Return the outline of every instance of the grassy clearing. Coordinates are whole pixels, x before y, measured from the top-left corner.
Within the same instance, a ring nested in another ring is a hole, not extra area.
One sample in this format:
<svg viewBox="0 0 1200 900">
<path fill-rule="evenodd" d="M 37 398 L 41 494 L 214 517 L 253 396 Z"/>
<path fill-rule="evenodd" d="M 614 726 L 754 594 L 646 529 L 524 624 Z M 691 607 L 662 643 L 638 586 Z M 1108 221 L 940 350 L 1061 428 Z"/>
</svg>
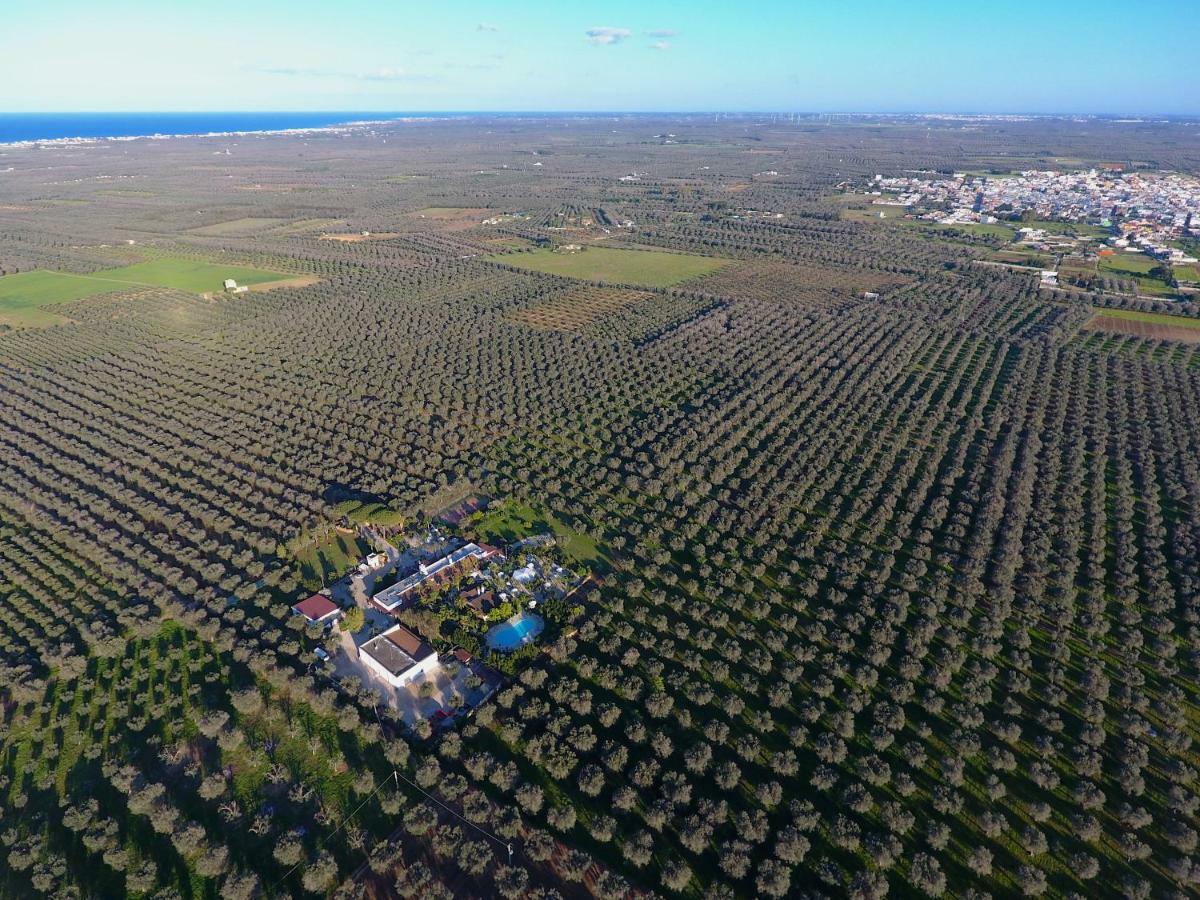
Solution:
<svg viewBox="0 0 1200 900">
<path fill-rule="evenodd" d="M 903 218 L 910 210 L 904 207 L 879 204 L 866 208 L 847 208 L 842 211 L 841 216 L 842 220 L 869 223 L 897 224 L 908 227 L 932 231 L 956 232 L 996 238 L 1007 241 L 1012 240 L 1015 235 L 1015 228 L 1007 223 L 980 224 L 945 224 L 928 221 Z"/>
<path fill-rule="evenodd" d="M 1134 310 L 1101 309 L 1085 324 L 1085 330 L 1113 335 L 1128 336 L 1154 341 L 1169 341 L 1187 345 L 1200 345 L 1200 320 L 1178 316 Z M 1161 349 L 1153 352 L 1161 355 Z"/>
<path fill-rule="evenodd" d="M 1161 261 L 1141 253 L 1136 254 L 1119 252 L 1110 256 L 1099 257 L 1098 269 L 1136 280 L 1138 294 L 1160 297 L 1170 297 L 1176 294 L 1175 289 L 1160 279 L 1151 277 L 1149 273 L 1157 267 L 1164 265 Z"/>
<path fill-rule="evenodd" d="M 1109 256 L 1101 256 L 1098 262 L 1099 268 L 1118 272 L 1122 272 L 1137 275 L 1143 275 L 1148 273 L 1157 266 L 1162 265 L 1159 261 L 1144 254 L 1136 253 L 1119 252 Z"/>
<path fill-rule="evenodd" d="M 14 326 L 38 327 L 65 321 L 44 306 L 74 301 L 101 294 L 150 288 L 169 288 L 196 293 L 221 290 L 224 278 L 234 278 L 240 284 L 252 285 L 287 279 L 285 274 L 248 267 L 222 264 L 172 257 L 162 257 L 123 267 L 98 271 L 87 275 L 39 270 L 0 277 L 0 322 Z"/>
<path fill-rule="evenodd" d="M 235 236 L 253 233 L 287 223 L 288 219 L 265 217 L 245 217 L 189 229 L 189 233 L 206 236 Z"/>
<path fill-rule="evenodd" d="M 405 521 L 405 516 L 401 513 L 391 509 L 384 504 L 377 502 L 363 502 L 356 500 L 347 500 L 338 504 L 336 510 L 340 515 L 344 515 L 349 521 L 360 524 L 372 524 L 387 527 L 399 525 Z"/>
<path fill-rule="evenodd" d="M 685 254 L 654 251 L 592 247 L 575 252 L 562 252 L 545 249 L 525 253 L 497 256 L 492 258 L 520 268 L 556 275 L 595 281 L 635 284 L 653 287 L 668 287 L 689 279 L 714 272 L 727 264 L 728 260 Z"/>
<path fill-rule="evenodd" d="M 572 527 L 553 514 L 540 511 L 532 506 L 514 501 L 493 503 L 485 512 L 470 517 L 465 524 L 478 538 L 486 542 L 504 545 L 530 536 L 550 533 L 555 536 L 567 562 L 574 566 L 581 566 L 594 570 L 606 570 L 611 561 L 607 553 L 593 537 Z"/>
<path fill-rule="evenodd" d="M 349 535 L 332 529 L 325 537 L 301 550 L 296 555 L 302 582 L 310 590 L 318 590 L 339 577 L 354 566 L 372 550 L 368 543 L 355 535 Z"/>
<path fill-rule="evenodd" d="M 294 221 L 271 229 L 271 235 L 282 235 L 303 234 L 311 232 L 326 230 L 344 224 L 341 220 L 324 218 L 308 218 Z"/>
<path fill-rule="evenodd" d="M 1200 330 L 1200 319 L 1146 311 L 1105 308 L 1097 313 L 1098 316 L 1163 325 Z"/>
</svg>

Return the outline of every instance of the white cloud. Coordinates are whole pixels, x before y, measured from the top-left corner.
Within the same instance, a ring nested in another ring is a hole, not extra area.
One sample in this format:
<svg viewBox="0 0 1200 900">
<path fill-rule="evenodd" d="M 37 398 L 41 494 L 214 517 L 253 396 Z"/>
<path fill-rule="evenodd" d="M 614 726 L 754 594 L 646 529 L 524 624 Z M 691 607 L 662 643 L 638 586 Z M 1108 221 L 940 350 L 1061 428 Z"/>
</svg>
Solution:
<svg viewBox="0 0 1200 900">
<path fill-rule="evenodd" d="M 614 45 L 632 36 L 632 32 L 628 29 L 603 26 L 591 28 L 586 31 L 588 42 L 596 46 Z"/>
<path fill-rule="evenodd" d="M 658 29 L 647 32 L 648 36 L 655 38 L 671 38 L 676 36 L 677 32 L 673 29 Z"/>
<path fill-rule="evenodd" d="M 490 32 L 495 33 L 501 30 L 500 26 L 492 23 L 479 23 L 476 28 L 477 31 L 484 32 Z"/>
<path fill-rule="evenodd" d="M 670 43 L 665 40 L 658 40 L 651 44 L 651 48 L 657 50 L 664 51 L 670 48 Z"/>
</svg>

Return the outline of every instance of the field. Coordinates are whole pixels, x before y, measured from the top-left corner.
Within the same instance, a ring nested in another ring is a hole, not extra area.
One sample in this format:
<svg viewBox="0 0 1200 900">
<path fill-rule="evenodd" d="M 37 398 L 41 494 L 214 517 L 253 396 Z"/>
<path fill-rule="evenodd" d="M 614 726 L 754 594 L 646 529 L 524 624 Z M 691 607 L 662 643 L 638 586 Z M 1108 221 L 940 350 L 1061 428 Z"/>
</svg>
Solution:
<svg viewBox="0 0 1200 900">
<path fill-rule="evenodd" d="M 535 328 L 568 331 L 577 330 L 629 305 L 644 301 L 654 296 L 649 293 L 625 289 L 572 286 L 535 305 L 513 312 L 508 320 Z"/>
<path fill-rule="evenodd" d="M 828 305 L 859 297 L 865 292 L 879 292 L 907 282 L 908 278 L 902 275 L 867 271 L 855 268 L 781 262 L 757 262 L 750 263 L 735 263 L 685 285 L 709 293 L 738 298 L 755 299 L 776 298 L 803 304 Z"/>
<path fill-rule="evenodd" d="M 399 232 L 371 232 L 366 234 L 358 233 L 325 233 L 320 235 L 320 240 L 347 243 L 361 243 L 394 239 L 401 236 Z"/>
<path fill-rule="evenodd" d="M 1102 256 L 1098 261 L 1098 267 L 1107 270 L 1138 275 L 1144 275 L 1163 263 L 1145 254 L 1120 251 L 1109 256 Z"/>
<path fill-rule="evenodd" d="M 686 254 L 646 250 L 631 250 L 591 246 L 584 251 L 566 252 L 543 249 L 528 252 L 491 257 L 498 261 L 524 269 L 555 275 L 594 281 L 655 287 L 668 287 L 720 269 L 728 261 Z"/>
<path fill-rule="evenodd" d="M 469 207 L 427 207 L 407 214 L 406 219 L 415 224 L 422 224 L 442 230 L 453 231 L 470 229 L 479 225 L 483 219 L 495 214 L 493 211 L 483 208 Z"/>
<path fill-rule="evenodd" d="M 841 218 L 847 221 L 891 225 L 937 232 L 947 232 L 993 238 L 1004 241 L 1010 241 L 1015 235 L 1015 227 L 1007 223 L 989 223 L 945 224 L 930 221 L 904 218 L 905 214 L 909 212 L 908 208 L 881 204 L 874 204 L 867 208 L 852 207 L 843 209 L 840 214 Z"/>
<path fill-rule="evenodd" d="M 332 528 L 328 533 L 315 542 L 303 541 L 296 554 L 302 582 L 307 589 L 315 591 L 327 585 L 358 564 L 373 549 L 366 541 L 354 535 L 347 534 Z"/>
<path fill-rule="evenodd" d="M 1132 335 L 1154 340 L 1166 340 L 1200 344 L 1200 319 L 1139 311 L 1116 309 L 1106 309 L 1096 313 L 1084 326 L 1092 330 Z"/>
<path fill-rule="evenodd" d="M 1162 280 L 1150 276 L 1150 272 L 1164 264 L 1150 256 L 1139 253 L 1118 252 L 1110 256 L 1100 256 L 1097 265 L 1097 271 L 1102 274 L 1107 273 L 1132 279 L 1136 284 L 1138 294 L 1156 297 L 1170 297 L 1176 294 L 1176 290 Z"/>
<path fill-rule="evenodd" d="M 1045 268 L 1053 264 L 1053 258 L 1045 254 L 1031 249 L 1016 247 L 1010 248 L 1006 247 L 990 254 L 987 259 L 997 262 L 1002 262 L 1012 265 L 1026 266 L 1037 269 Z"/>
<path fill-rule="evenodd" d="M 288 279 L 285 274 L 248 267 L 218 264 L 187 259 L 163 257 L 123 267 L 98 271 L 87 275 L 39 270 L 0 277 L 0 321 L 15 326 L 35 327 L 59 322 L 63 319 L 45 307 L 106 293 L 161 287 L 197 293 L 222 291 L 223 279 L 233 277 L 239 284 L 256 285 Z"/>
<path fill-rule="evenodd" d="M 245 217 L 221 222 L 195 228 L 188 230 L 193 234 L 218 237 L 229 236 L 242 236 L 257 233 L 286 223 L 288 219 L 265 217 Z"/>
<path fill-rule="evenodd" d="M 602 570 L 610 564 L 609 554 L 595 538 L 580 530 L 565 523 L 561 517 L 539 510 L 531 505 L 510 501 L 491 504 L 485 512 L 473 514 L 466 519 L 464 527 L 486 542 L 504 546 L 528 537 L 549 534 L 554 536 L 567 561 L 573 565 Z"/>
</svg>

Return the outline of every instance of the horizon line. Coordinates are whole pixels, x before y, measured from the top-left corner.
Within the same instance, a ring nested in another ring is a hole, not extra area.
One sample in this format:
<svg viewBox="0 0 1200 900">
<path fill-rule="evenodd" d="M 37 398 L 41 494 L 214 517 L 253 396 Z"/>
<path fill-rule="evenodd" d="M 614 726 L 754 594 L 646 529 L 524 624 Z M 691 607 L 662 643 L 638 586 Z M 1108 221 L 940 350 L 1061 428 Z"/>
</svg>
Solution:
<svg viewBox="0 0 1200 900">
<path fill-rule="evenodd" d="M 570 116 L 732 115 L 741 116 L 773 115 L 802 116 L 960 117 L 1097 118 L 1137 118 L 1200 119 L 1200 112 L 1137 111 L 1121 110 L 1093 111 L 964 110 L 804 109 L 796 108 L 748 109 L 669 109 L 409 109 L 270 109 L 266 108 L 246 109 L 198 108 L 194 109 L 116 109 L 94 110 L 65 109 L 25 110 L 0 110 L 0 116 L 105 115 L 190 115 L 219 114 L 346 115 L 405 116 L 438 115 L 486 116 L 491 115 Z"/>
</svg>

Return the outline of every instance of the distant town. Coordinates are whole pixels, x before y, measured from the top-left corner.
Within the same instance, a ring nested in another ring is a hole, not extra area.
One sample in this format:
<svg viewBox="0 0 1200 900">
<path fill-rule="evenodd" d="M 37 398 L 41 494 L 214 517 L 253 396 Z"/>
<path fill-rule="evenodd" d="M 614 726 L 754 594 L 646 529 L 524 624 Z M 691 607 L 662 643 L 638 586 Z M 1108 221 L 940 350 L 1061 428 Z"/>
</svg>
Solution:
<svg viewBox="0 0 1200 900">
<path fill-rule="evenodd" d="M 1116 248 L 1141 251 L 1165 262 L 1184 265 L 1196 262 L 1196 258 L 1176 243 L 1182 239 L 1200 237 L 1200 178 L 1184 174 L 1127 172 L 1093 167 L 1085 171 L 1067 172 L 1030 170 L 1009 176 L 957 173 L 948 177 L 925 171 L 902 177 L 876 176 L 865 192 L 878 198 L 875 205 L 911 208 L 915 218 L 947 225 L 992 224 L 1002 220 L 1026 218 L 1095 224 L 1113 230 L 1106 243 Z"/>
</svg>

